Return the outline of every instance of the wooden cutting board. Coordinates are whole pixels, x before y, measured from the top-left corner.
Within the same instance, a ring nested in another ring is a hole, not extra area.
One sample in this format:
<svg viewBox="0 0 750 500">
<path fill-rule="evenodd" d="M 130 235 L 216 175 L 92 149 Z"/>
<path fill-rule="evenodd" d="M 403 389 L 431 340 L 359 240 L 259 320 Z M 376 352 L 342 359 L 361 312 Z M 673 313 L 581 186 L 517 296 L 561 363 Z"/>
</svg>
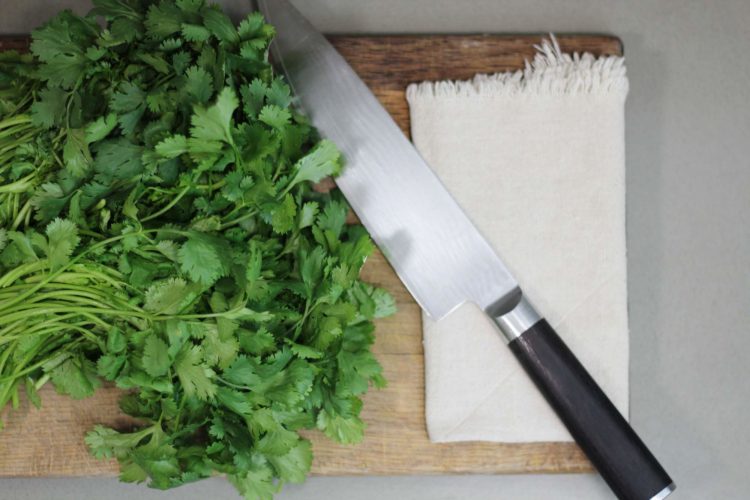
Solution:
<svg viewBox="0 0 750 500">
<path fill-rule="evenodd" d="M 505 444 L 480 442 L 437 444 L 429 443 L 424 420 L 424 371 L 420 310 L 381 254 L 377 253 L 366 263 L 363 278 L 387 289 L 397 298 L 398 314 L 378 322 L 375 352 L 384 368 L 389 384 L 386 389 L 367 393 L 362 417 L 368 424 L 365 441 L 355 446 L 335 445 L 317 432 L 306 433 L 314 445 L 313 473 L 320 475 L 367 475 L 465 473 L 579 472 L 591 470 L 591 466 L 577 446 L 571 443 L 535 443 Z M 410 36 L 331 36 L 332 42 L 370 87 L 408 135 L 409 117 L 404 91 L 408 83 L 426 80 L 468 79 L 477 74 L 522 69 L 525 60 L 532 58 L 541 36 L 449 35 Z M 84 433 L 97 423 L 118 427 L 132 422 L 120 413 L 117 403 L 120 392 L 114 387 L 104 387 L 92 398 L 77 402 L 55 393 L 50 386 L 42 390 L 43 407 L 38 411 L 25 402 L 8 416 L 6 429 L 0 433 L 0 476 L 49 476 L 114 475 L 117 471 L 116 461 L 97 461 L 89 455 L 83 443 Z M 589 52 L 599 55 L 622 54 L 622 45 L 616 37 L 591 35 L 559 36 L 559 44 L 565 52 Z M 27 37 L 0 37 L 0 50 L 25 49 L 28 43 Z"/>
</svg>

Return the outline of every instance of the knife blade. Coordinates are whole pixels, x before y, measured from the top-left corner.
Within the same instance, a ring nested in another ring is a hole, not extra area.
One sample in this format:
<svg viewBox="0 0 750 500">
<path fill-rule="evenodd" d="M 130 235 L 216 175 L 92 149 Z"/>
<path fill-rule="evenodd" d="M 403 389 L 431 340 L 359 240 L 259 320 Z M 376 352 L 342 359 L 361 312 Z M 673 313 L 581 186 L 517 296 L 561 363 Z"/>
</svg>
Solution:
<svg viewBox="0 0 750 500">
<path fill-rule="evenodd" d="M 495 251 L 482 236 L 383 107 L 342 57 L 314 27 L 286 0 L 259 0 L 261 11 L 278 32 L 270 49 L 303 109 L 322 135 L 337 144 L 345 159 L 344 171 L 335 181 L 363 224 L 414 298 L 430 316 L 438 320 L 465 302 L 473 302 L 485 311 L 505 336 L 511 350 L 618 498 L 638 500 L 664 498 L 674 490 L 674 483 L 656 459 L 557 334 L 526 299 L 518 283 Z"/>
<path fill-rule="evenodd" d="M 302 29 L 295 25 L 295 20 L 302 22 L 291 10 L 281 9 L 281 3 L 267 2 L 268 17 L 278 26 L 280 34 L 272 48 L 288 76 L 289 83 L 318 129 L 341 149 L 346 166 L 335 182 L 414 298 L 430 316 L 439 319 L 468 300 L 484 308 L 512 293 L 519 286 L 497 255 L 475 228 L 382 106 L 336 51 L 331 50 L 324 39 L 311 31 L 309 25 Z M 335 91 L 329 84 L 336 81 Z"/>
</svg>

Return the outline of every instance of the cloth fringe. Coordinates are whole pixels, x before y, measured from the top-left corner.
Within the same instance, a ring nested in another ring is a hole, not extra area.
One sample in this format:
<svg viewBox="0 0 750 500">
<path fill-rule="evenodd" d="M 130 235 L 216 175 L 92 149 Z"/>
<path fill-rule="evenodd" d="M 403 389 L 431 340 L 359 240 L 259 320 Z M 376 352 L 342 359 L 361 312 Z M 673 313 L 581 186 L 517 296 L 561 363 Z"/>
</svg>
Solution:
<svg viewBox="0 0 750 500">
<path fill-rule="evenodd" d="M 456 81 L 423 82 L 410 84 L 406 91 L 407 100 L 412 103 L 414 99 L 456 97 L 542 95 L 581 94 L 589 95 L 600 94 L 622 94 L 623 99 L 628 91 L 628 83 L 623 56 L 604 56 L 598 58 L 589 53 L 563 53 L 554 35 L 550 34 L 550 39 L 543 39 L 541 45 L 535 45 L 537 53 L 532 61 L 526 60 L 525 69 L 516 71 L 476 75 L 472 80 Z"/>
</svg>

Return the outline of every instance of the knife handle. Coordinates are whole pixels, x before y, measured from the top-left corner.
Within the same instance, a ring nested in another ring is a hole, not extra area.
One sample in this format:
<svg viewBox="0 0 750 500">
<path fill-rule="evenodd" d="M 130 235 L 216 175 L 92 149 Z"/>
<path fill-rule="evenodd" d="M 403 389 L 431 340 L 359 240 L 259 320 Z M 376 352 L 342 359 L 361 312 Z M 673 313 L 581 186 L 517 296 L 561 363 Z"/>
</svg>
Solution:
<svg viewBox="0 0 750 500">
<path fill-rule="evenodd" d="M 540 317 L 522 295 L 519 302 L 510 313 L 500 316 L 493 315 L 495 321 L 509 340 L 509 347 L 582 449 L 618 498 L 626 500 L 647 500 L 664 498 L 674 490 L 674 483 L 666 472 L 598 385 L 546 320 Z"/>
</svg>

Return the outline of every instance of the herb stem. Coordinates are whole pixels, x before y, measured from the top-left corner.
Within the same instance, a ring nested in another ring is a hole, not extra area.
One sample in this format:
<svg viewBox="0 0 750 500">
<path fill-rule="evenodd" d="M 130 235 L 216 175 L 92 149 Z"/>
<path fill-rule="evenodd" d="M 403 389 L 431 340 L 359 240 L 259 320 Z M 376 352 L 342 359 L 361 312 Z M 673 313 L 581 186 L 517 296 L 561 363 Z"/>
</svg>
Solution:
<svg viewBox="0 0 750 500">
<path fill-rule="evenodd" d="M 168 204 L 158 211 L 142 219 L 142 222 L 146 222 L 160 216 L 167 212 L 172 208 L 189 192 L 190 186 L 186 186 L 178 195 L 171 200 Z"/>
<path fill-rule="evenodd" d="M 256 215 L 257 211 L 253 210 L 249 210 L 248 212 L 241 216 L 231 221 L 225 223 L 220 226 L 220 230 L 223 230 L 238 224 L 245 220 L 249 219 Z"/>
<path fill-rule="evenodd" d="M 7 128 L 15 125 L 31 123 L 31 116 L 24 114 L 20 114 L 15 116 L 4 119 L 0 121 L 0 129 Z"/>
</svg>

